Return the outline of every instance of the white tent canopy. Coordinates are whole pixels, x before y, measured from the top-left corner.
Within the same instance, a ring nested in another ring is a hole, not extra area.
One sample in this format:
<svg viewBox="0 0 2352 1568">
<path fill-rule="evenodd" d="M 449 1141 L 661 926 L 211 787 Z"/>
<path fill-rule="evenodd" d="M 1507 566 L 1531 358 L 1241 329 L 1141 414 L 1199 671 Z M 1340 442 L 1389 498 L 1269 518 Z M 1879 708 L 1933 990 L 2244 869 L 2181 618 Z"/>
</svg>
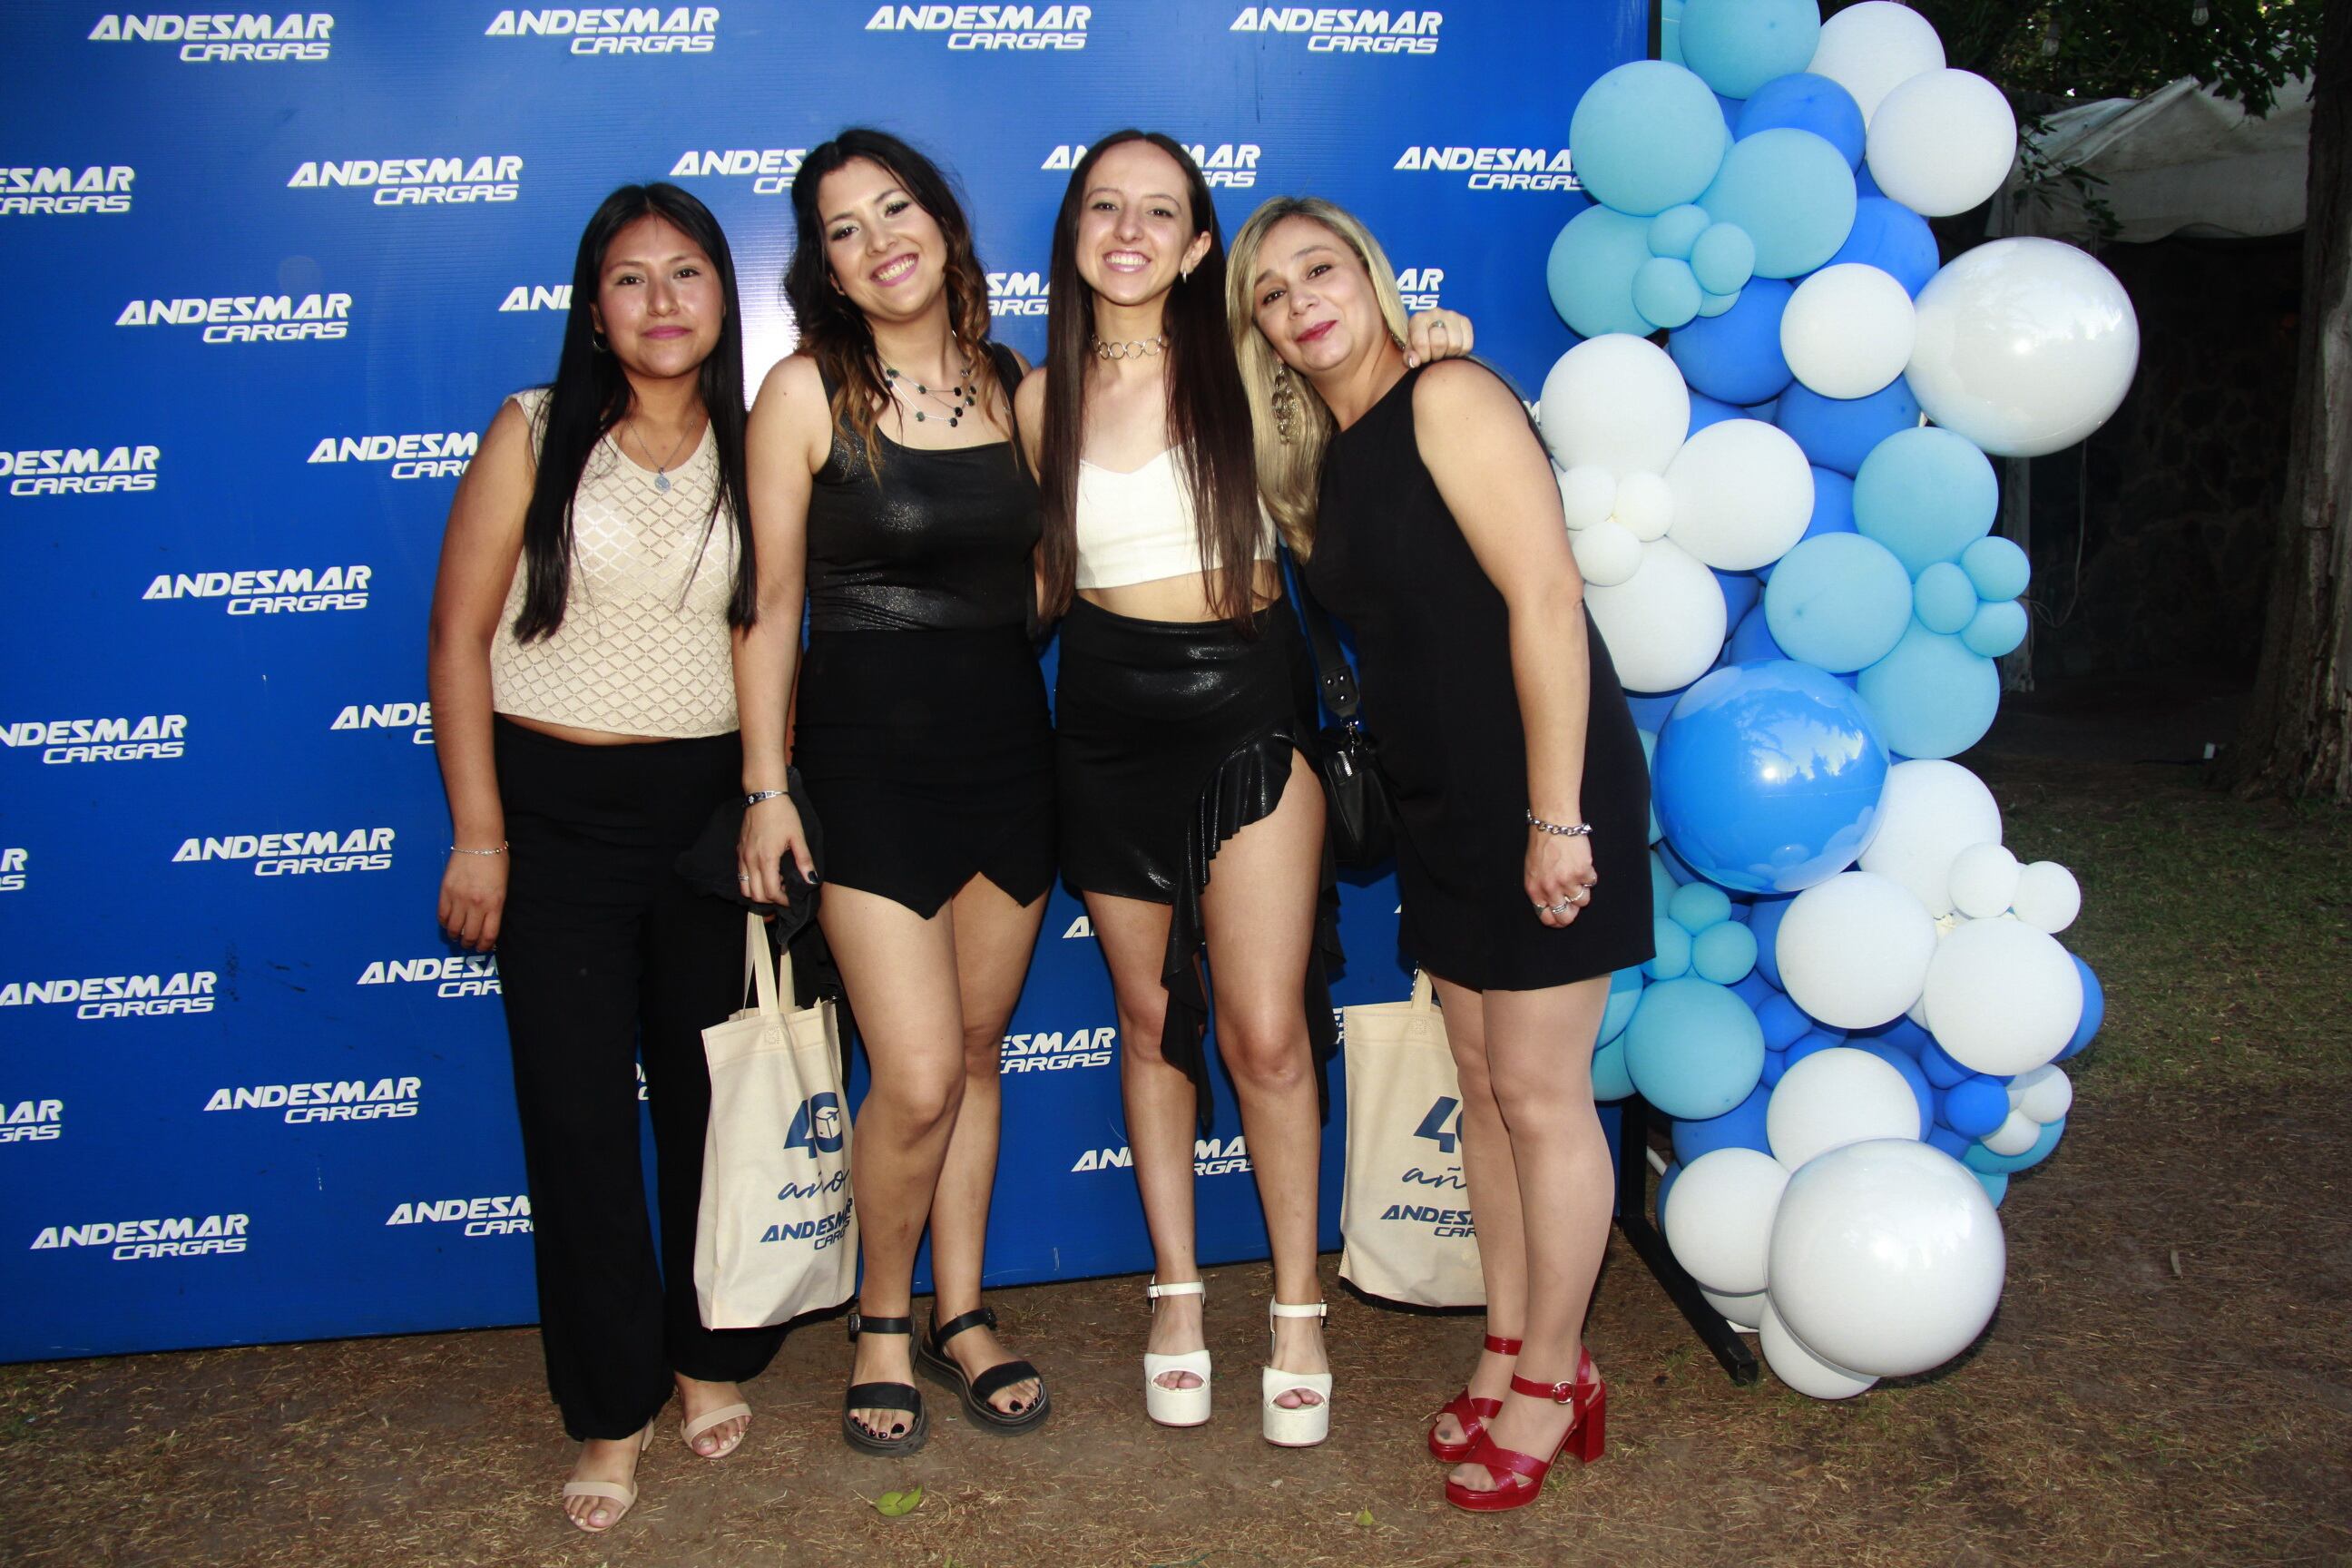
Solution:
<svg viewBox="0 0 2352 1568">
<path fill-rule="evenodd" d="M 2284 86 L 2268 118 L 2251 118 L 2240 106 L 2183 78 L 2142 99 L 2105 99 L 2049 115 L 2032 146 L 2046 166 L 2079 168 L 2105 183 L 2093 187 L 2121 226 L 2116 239 L 2151 242 L 2176 234 L 2204 237 L 2260 237 L 2294 232 L 2304 226 L 2310 110 L 2310 79 L 2299 79 Z M 2079 187 L 2060 176 L 2027 184 L 2023 154 L 1994 207 L 1990 224 L 1996 233 L 2040 235 L 2087 244 L 2095 236 Z"/>
</svg>

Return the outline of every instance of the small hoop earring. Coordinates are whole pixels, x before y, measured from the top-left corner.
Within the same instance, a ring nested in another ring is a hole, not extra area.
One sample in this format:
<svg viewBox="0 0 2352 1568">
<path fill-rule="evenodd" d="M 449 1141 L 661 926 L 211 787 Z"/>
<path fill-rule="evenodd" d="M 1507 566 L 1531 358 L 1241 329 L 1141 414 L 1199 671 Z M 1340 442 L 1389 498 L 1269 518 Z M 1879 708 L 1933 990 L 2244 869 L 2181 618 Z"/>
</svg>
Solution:
<svg viewBox="0 0 2352 1568">
<path fill-rule="evenodd" d="M 1192 268 L 1180 268 L 1180 283 L 1188 283 L 1192 271 Z"/>
<path fill-rule="evenodd" d="M 610 352 L 609 342 L 599 329 L 592 328 L 592 349 L 598 353 L 605 353 Z"/>
<path fill-rule="evenodd" d="M 1273 380 L 1272 405 L 1278 441 L 1285 446 L 1294 445 L 1294 419 L 1297 399 L 1288 365 L 1277 364 Z"/>
</svg>

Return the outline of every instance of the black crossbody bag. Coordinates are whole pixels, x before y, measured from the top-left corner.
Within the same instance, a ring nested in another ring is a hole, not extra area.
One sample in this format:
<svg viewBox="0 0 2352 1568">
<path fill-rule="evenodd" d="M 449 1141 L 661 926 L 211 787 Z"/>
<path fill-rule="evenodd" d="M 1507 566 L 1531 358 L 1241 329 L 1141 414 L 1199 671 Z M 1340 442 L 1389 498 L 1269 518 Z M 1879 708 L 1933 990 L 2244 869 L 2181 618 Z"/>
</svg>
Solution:
<svg viewBox="0 0 2352 1568">
<path fill-rule="evenodd" d="M 1317 666 L 1318 692 L 1324 706 L 1337 722 L 1321 727 L 1314 760 L 1327 796 L 1328 824 L 1335 858 L 1340 864 L 1358 868 L 1378 866 L 1394 857 L 1396 834 L 1394 815 L 1386 783 L 1379 771 L 1375 744 L 1359 721 L 1360 695 L 1355 675 L 1324 612 L 1307 587 L 1302 570 L 1293 557 L 1289 563 L 1292 594 Z"/>
</svg>

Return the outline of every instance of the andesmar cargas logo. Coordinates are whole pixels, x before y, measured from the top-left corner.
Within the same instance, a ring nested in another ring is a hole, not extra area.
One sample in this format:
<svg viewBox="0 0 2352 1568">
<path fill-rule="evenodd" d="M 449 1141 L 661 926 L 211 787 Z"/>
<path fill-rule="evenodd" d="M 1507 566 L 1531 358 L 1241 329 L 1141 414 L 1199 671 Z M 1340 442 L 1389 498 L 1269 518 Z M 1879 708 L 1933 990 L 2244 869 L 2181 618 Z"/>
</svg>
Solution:
<svg viewBox="0 0 2352 1568">
<path fill-rule="evenodd" d="M 399 1204 L 385 1222 L 385 1226 L 459 1225 L 462 1236 L 470 1238 L 531 1233 L 532 1228 L 530 1202 L 527 1194 L 414 1200 Z"/>
<path fill-rule="evenodd" d="M 553 286 L 517 284 L 505 292 L 498 308 L 500 313 L 541 311 L 569 312 L 572 301 L 572 285 L 566 283 Z"/>
<path fill-rule="evenodd" d="M 278 13 L 138 14 L 102 13 L 87 37 L 94 42 L 177 44 L 179 59 L 187 63 L 284 63 L 325 61 L 329 57 L 335 19 L 331 13 L 282 12 Z"/>
<path fill-rule="evenodd" d="M 25 891 L 28 884 L 29 850 L 22 847 L 0 847 L 0 893 Z"/>
<path fill-rule="evenodd" d="M 1557 192 L 1580 189 L 1569 148 L 1408 145 L 1391 165 L 1395 171 L 1463 174 L 1468 188 L 1475 191 Z"/>
<path fill-rule="evenodd" d="M 926 5 L 881 5 L 864 25 L 868 32 L 906 32 L 944 35 L 949 51 L 1018 50 L 1084 50 L 1093 6 L 1075 5 L 999 5 L 929 4 Z"/>
<path fill-rule="evenodd" d="M 70 1005 L 78 1021 L 207 1014 L 215 1008 L 218 974 L 210 971 L 184 971 L 167 973 L 118 974 L 0 983 L 0 1006 Z"/>
<path fill-rule="evenodd" d="M 204 600 L 219 602 L 230 616 L 352 611 L 366 609 L 373 567 L 362 563 L 320 567 L 289 567 L 156 574 L 140 595 L 143 601 Z"/>
<path fill-rule="evenodd" d="M 1014 317 L 1045 317 L 1048 312 L 1048 279 L 1042 270 L 991 272 L 987 274 L 992 316 L 995 318 Z"/>
<path fill-rule="evenodd" d="M 495 953 L 436 954 L 414 959 L 379 959 L 370 963 L 354 984 L 362 985 L 430 984 L 437 998 L 449 999 L 500 994 L 501 990 Z"/>
<path fill-rule="evenodd" d="M 194 327 L 200 329 L 201 341 L 209 345 L 341 341 L 348 337 L 353 298 L 346 292 L 291 294 L 131 299 L 119 313 L 113 324 L 121 328 Z"/>
<path fill-rule="evenodd" d="M 1250 1172 L 1251 1167 L 1244 1134 L 1237 1134 L 1223 1142 L 1213 1137 L 1195 1139 L 1194 1171 L 1196 1176 L 1224 1175 Z M 1070 1167 L 1074 1173 L 1093 1173 L 1134 1167 L 1130 1146 L 1123 1145 L 1089 1149 Z"/>
<path fill-rule="evenodd" d="M 338 711 L 328 728 L 334 731 L 379 730 L 407 732 L 411 744 L 434 745 L 433 723 L 430 700 L 410 700 L 387 703 L 347 704 Z"/>
<path fill-rule="evenodd" d="M 1210 187 L 1251 188 L 1256 184 L 1264 150 L 1258 142 L 1224 142 L 1182 143 Z M 1067 174 L 1086 156 L 1087 143 L 1057 143 L 1040 164 L 1041 170 Z"/>
<path fill-rule="evenodd" d="M 1032 1032 L 1004 1035 L 1000 1056 L 1000 1075 L 1110 1066 L 1116 1046 L 1117 1031 L 1111 1025 L 1090 1028 L 1083 1026 L 1066 1032 Z"/>
<path fill-rule="evenodd" d="M 426 205 L 509 203 L 518 199 L 524 160 L 519 155 L 478 153 L 471 155 L 310 160 L 300 163 L 286 184 L 292 189 L 354 188 L 371 191 L 373 205 Z"/>
<path fill-rule="evenodd" d="M 280 1111 L 285 1123 L 297 1124 L 407 1119 L 418 1115 L 421 1100 L 421 1079 L 409 1076 L 300 1083 L 279 1083 L 221 1087 L 212 1092 L 203 1109 L 207 1112 L 260 1110 Z"/>
<path fill-rule="evenodd" d="M 720 17 L 719 7 L 700 5 L 634 5 L 615 6 L 508 8 L 498 11 L 484 32 L 489 37 L 543 37 L 565 40 L 573 56 L 675 54 L 705 54 L 714 51 Z"/>
<path fill-rule="evenodd" d="M 14 1102 L 0 1101 L 0 1144 L 21 1142 L 53 1142 L 62 1139 L 64 1105 L 60 1099 L 20 1100 Z"/>
<path fill-rule="evenodd" d="M 388 478 L 399 480 L 459 478 L 478 449 L 479 433 L 472 431 L 452 432 L 418 432 L 320 437 L 305 460 L 310 464 L 386 464 Z"/>
<path fill-rule="evenodd" d="M 241 1213 L 101 1221 L 75 1225 L 54 1225 L 43 1227 L 30 1243 L 30 1250 L 105 1247 L 113 1262 L 241 1254 L 248 1249 L 250 1217 Z"/>
<path fill-rule="evenodd" d="M 170 858 L 173 864 L 227 862 L 249 865 L 255 877 L 371 872 L 392 868 L 395 829 L 382 826 L 362 827 L 240 834 L 185 838 Z"/>
<path fill-rule="evenodd" d="M 176 759 L 184 756 L 189 721 L 183 713 L 91 718 L 26 720 L 0 724 L 0 745 L 37 752 L 41 763 L 47 765 Z"/>
<path fill-rule="evenodd" d="M 1396 275 L 1396 286 L 1405 309 L 1412 313 L 1440 308 L 1442 288 L 1445 275 L 1444 269 L 1432 267 L 1401 268 Z"/>
<path fill-rule="evenodd" d="M 1233 32 L 1302 36 L 1309 53 L 1335 53 L 1426 56 L 1437 53 L 1444 14 L 1433 10 L 1257 5 L 1243 7 L 1228 28 Z"/>
<path fill-rule="evenodd" d="M 6 479 L 11 498 L 32 499 L 60 496 L 140 493 L 156 489 L 160 475 L 160 447 L 147 444 L 120 443 L 0 449 L 0 478 Z"/>
<path fill-rule="evenodd" d="M 804 148 L 766 148 L 762 149 L 691 150 L 682 153 L 670 168 L 671 178 L 751 178 L 753 195 L 787 195 L 806 153 Z M 514 309 L 511 294 L 505 309 Z M 564 308 L 569 309 L 568 292 Z"/>
<path fill-rule="evenodd" d="M 0 216 L 118 215 L 131 212 L 135 168 L 126 165 L 0 166 Z"/>
</svg>

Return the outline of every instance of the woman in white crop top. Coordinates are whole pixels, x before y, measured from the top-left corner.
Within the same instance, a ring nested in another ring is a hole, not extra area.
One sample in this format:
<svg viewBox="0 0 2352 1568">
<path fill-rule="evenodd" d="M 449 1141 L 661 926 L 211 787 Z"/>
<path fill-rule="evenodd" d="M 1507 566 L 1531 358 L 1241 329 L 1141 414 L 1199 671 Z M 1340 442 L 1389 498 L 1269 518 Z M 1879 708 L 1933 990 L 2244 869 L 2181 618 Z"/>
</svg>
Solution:
<svg viewBox="0 0 2352 1568">
<path fill-rule="evenodd" d="M 1163 1425 L 1196 1426 L 1210 1415 L 1210 1357 L 1204 1346 L 1192 1191 L 1195 1125 L 1213 1120 L 1201 961 L 1213 971 L 1218 1047 L 1236 1090 L 1273 1254 L 1272 1352 L 1261 1384 L 1261 1428 L 1270 1443 L 1309 1447 L 1328 1436 L 1329 1387 L 1316 1262 L 1324 1064 L 1337 1044 L 1325 965 L 1339 957 L 1321 788 L 1302 750 L 1315 731 L 1310 660 L 1282 592 L 1274 531 L 1258 500 L 1248 406 L 1223 314 L 1224 254 L 1207 182 L 1181 145 L 1160 134 L 1125 130 L 1098 140 L 1073 172 L 1057 218 L 1051 262 L 1047 359 L 1022 385 L 1017 411 L 1038 463 L 1043 510 L 1041 612 L 1062 619 L 1055 721 L 1062 875 L 1084 899 L 1114 983 L 1129 1135 L 1156 1262 L 1145 1376 L 1147 1413 Z M 1423 320 L 1415 337 L 1445 336 L 1442 321 Z"/>
<path fill-rule="evenodd" d="M 755 616 L 755 570 L 746 511 L 740 310 L 725 235 L 700 202 L 674 184 L 618 189 L 593 216 L 577 250 L 571 311 L 554 384 L 517 395 L 499 409 L 458 488 L 445 538 L 432 612 L 430 673 L 436 744 L 454 827 L 438 918 L 457 942 L 498 952 L 532 1212 L 542 1338 L 551 1391 L 581 1452 L 562 1498 L 572 1522 L 593 1532 L 614 1525 L 631 1505 L 640 1440 L 675 1390 L 682 1403 L 681 1437 L 702 1458 L 722 1458 L 741 1441 L 750 1415 L 735 1387 L 772 1359 L 782 1330 L 709 1331 L 699 1321 L 691 1268 L 709 1087 L 699 1032 L 740 1004 L 740 910 L 689 889 L 673 865 L 741 776 L 732 668 L 736 643 Z M 640 1054 L 657 1145 L 658 1257 L 639 1170 L 637 1070 Z"/>
</svg>

